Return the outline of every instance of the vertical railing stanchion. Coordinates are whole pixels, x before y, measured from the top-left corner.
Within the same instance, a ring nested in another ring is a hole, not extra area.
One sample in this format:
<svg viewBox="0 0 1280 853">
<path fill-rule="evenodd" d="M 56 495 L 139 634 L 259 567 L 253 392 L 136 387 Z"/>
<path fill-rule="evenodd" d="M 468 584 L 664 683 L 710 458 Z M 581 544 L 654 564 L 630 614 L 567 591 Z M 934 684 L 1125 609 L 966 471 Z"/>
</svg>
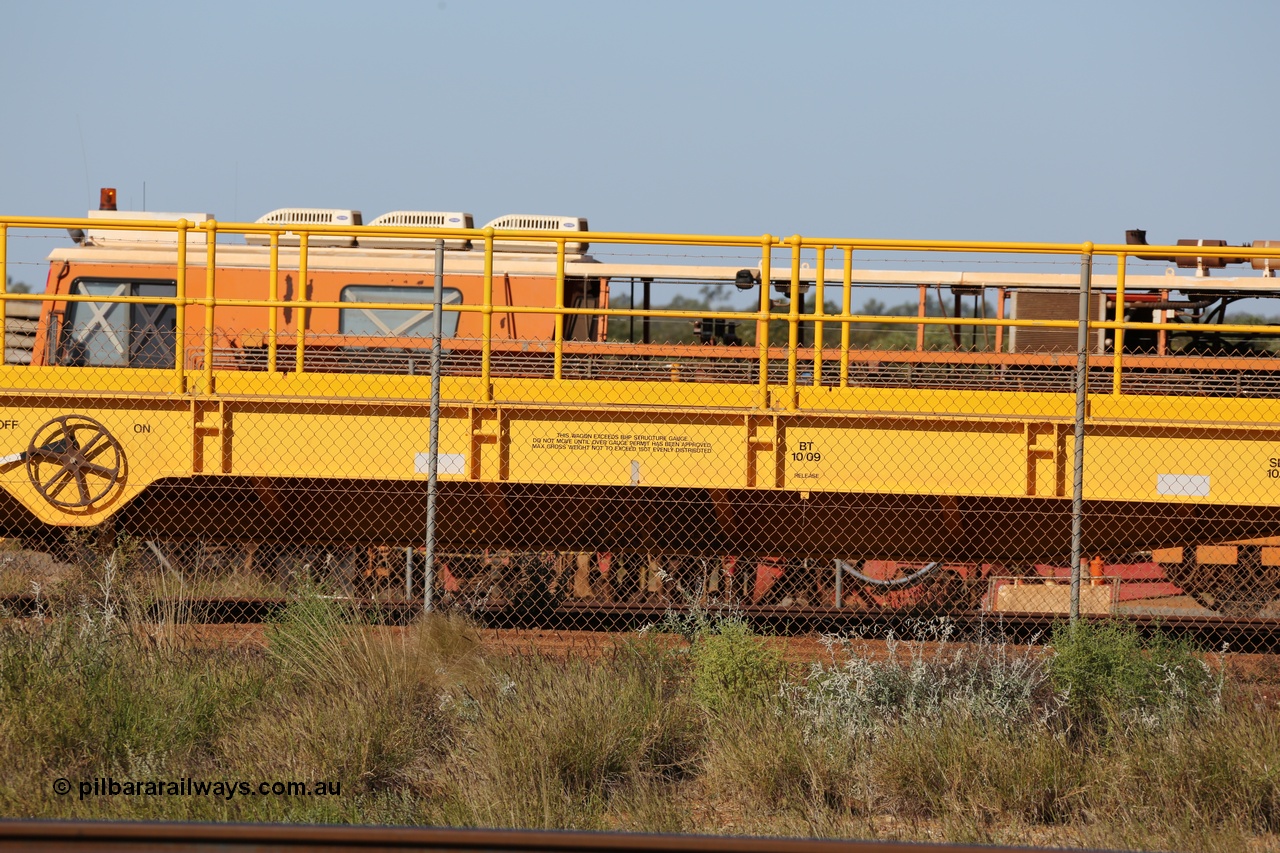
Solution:
<svg viewBox="0 0 1280 853">
<path fill-rule="evenodd" d="M 177 224 L 177 263 L 175 273 L 175 300 L 174 369 L 175 373 L 174 392 L 181 395 L 186 392 L 185 362 L 187 307 L 187 235 L 191 223 L 182 217 Z"/>
<path fill-rule="evenodd" d="M 492 402 L 494 398 L 491 375 L 492 364 L 493 274 L 493 228 L 485 228 L 484 233 L 483 287 L 482 339 L 482 354 L 481 377 L 483 402 Z"/>
<path fill-rule="evenodd" d="M 204 302 L 203 365 L 203 394 L 213 394 L 213 364 L 215 309 L 216 300 L 215 289 L 216 249 L 217 223 L 213 218 L 205 221 L 206 233 L 206 268 Z"/>
<path fill-rule="evenodd" d="M 443 287 L 445 243 L 442 239 L 435 242 L 435 259 L 431 356 L 430 365 L 431 384 L 429 425 L 428 471 L 423 590 L 423 613 L 431 612 L 433 604 L 437 482 L 438 472 L 441 367 L 441 342 L 443 327 Z M 412 589 L 407 579 L 406 590 L 411 595 Z"/>
<path fill-rule="evenodd" d="M 1124 330 L 1122 325 L 1118 325 L 1114 332 L 1113 340 L 1114 342 L 1112 394 L 1118 396 L 1122 394 L 1122 359 L 1124 343 Z M 1117 259 L 1115 310 L 1115 320 L 1120 324 L 1124 324 L 1125 312 L 1125 282 L 1127 259 L 1126 255 L 1118 254 Z"/>
<path fill-rule="evenodd" d="M 1069 616 L 1072 625 L 1078 621 L 1080 605 L 1083 519 L 1083 491 L 1085 420 L 1087 407 L 1087 397 L 1089 313 L 1093 243 L 1085 243 L 1082 252 L 1079 291 L 1079 307 L 1075 380 L 1076 403 L 1074 425 L 1074 447 L 1071 534 L 1071 576 Z"/>
<path fill-rule="evenodd" d="M 842 314 L 846 318 L 852 314 L 852 267 L 853 247 L 845 247 L 843 251 Z M 840 368 L 839 387 L 844 388 L 848 385 L 850 336 L 850 322 L 846 319 L 841 324 Z"/>
<path fill-rule="evenodd" d="M 769 297 L 771 273 L 771 255 L 773 240 L 771 235 L 766 234 L 761 237 L 762 249 L 760 280 L 759 317 L 756 330 L 759 363 L 758 368 L 759 406 L 762 410 L 769 408 L 768 374 L 769 370 L 769 336 L 770 302 Z"/>
<path fill-rule="evenodd" d="M 797 234 L 790 239 L 791 249 L 791 271 L 789 291 L 787 361 L 787 389 L 785 407 L 789 410 L 795 410 L 797 403 L 797 370 L 799 329 L 800 271 L 802 238 Z"/>
<path fill-rule="evenodd" d="M 563 361 L 565 291 L 565 251 L 566 245 L 564 239 L 558 239 L 556 243 L 556 265 L 555 306 L 556 310 L 554 330 L 554 358 L 553 375 L 556 380 L 562 379 Z"/>
<path fill-rule="evenodd" d="M 820 246 L 817 249 L 815 277 L 815 317 L 813 329 L 813 387 L 817 388 L 822 386 L 823 360 L 823 344 L 824 324 L 822 319 L 825 313 L 824 301 L 825 297 L 825 261 L 826 247 Z"/>
<path fill-rule="evenodd" d="M 926 285 L 920 285 L 918 288 L 918 297 L 917 316 L 922 319 L 927 316 L 927 304 L 928 290 Z M 926 336 L 926 328 L 925 324 L 921 323 L 916 326 L 916 351 L 919 352 L 925 350 Z"/>
<path fill-rule="evenodd" d="M 295 302 L 295 373 L 300 374 L 305 373 L 305 339 L 307 323 L 307 315 L 306 302 L 308 282 L 308 257 L 309 235 L 304 231 L 299 238 L 299 279 L 297 287 Z"/>
<path fill-rule="evenodd" d="M 7 321 L 8 303 L 6 298 L 8 282 L 7 269 L 7 224 L 0 224 L 0 341 L 7 341 L 8 329 Z M 0 358 L 0 365 L 7 364 L 7 344 Z"/>
<path fill-rule="evenodd" d="M 270 236 L 270 248 L 268 294 L 270 304 L 268 324 L 267 359 L 267 372 L 273 375 L 277 372 L 279 322 L 280 307 L 276 304 L 279 300 L 279 231 L 273 231 Z"/>
<path fill-rule="evenodd" d="M 999 322 L 1006 319 L 1005 315 L 1006 289 L 998 286 L 997 292 L 996 320 Z M 999 354 L 1003 353 L 1003 348 L 1006 327 L 1003 325 L 997 325 L 995 330 L 994 353 Z"/>
</svg>

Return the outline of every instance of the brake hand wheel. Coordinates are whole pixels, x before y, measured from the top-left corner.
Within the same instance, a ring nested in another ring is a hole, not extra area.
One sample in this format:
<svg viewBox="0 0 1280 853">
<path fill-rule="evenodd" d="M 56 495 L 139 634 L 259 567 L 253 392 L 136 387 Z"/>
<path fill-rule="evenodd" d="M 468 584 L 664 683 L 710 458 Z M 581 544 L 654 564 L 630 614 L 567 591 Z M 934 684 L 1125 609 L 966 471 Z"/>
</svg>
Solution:
<svg viewBox="0 0 1280 853">
<path fill-rule="evenodd" d="M 126 460 L 120 444 L 100 422 L 83 415 L 63 415 L 47 422 L 36 430 L 25 455 L 28 476 L 38 493 L 53 506 L 70 510 L 87 508 L 104 499 L 118 487 Z"/>
</svg>

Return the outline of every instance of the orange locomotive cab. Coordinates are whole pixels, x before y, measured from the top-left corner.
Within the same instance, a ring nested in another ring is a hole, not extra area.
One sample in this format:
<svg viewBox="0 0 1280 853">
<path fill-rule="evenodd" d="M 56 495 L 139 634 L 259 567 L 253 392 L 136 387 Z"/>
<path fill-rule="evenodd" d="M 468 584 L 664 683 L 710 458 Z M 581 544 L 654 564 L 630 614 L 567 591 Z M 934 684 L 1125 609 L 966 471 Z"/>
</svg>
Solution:
<svg viewBox="0 0 1280 853">
<path fill-rule="evenodd" d="M 274 329 L 278 370 L 293 370 L 299 327 L 305 338 L 305 369 L 313 371 L 417 373 L 423 350 L 430 346 L 433 288 L 434 248 L 423 248 L 424 242 L 368 240 L 373 245 L 309 245 L 304 262 L 295 237 L 291 247 L 283 238 L 278 249 L 246 243 L 215 244 L 214 367 L 223 370 L 265 370 L 268 364 L 268 339 Z M 200 360 L 206 329 L 207 233 L 198 226 L 209 218 L 204 214 L 109 213 L 175 223 L 183 217 L 194 225 L 186 234 L 185 305 L 179 305 L 178 230 L 132 232 L 91 229 L 73 234 L 78 245 L 52 252 L 46 293 L 110 300 L 45 301 L 32 355 L 33 366 L 173 368 L 178 344 L 185 339 L 187 367 Z M 551 308 L 556 305 L 555 255 L 507 252 L 494 264 L 492 337 L 495 351 L 528 349 L 530 342 L 551 342 L 556 332 L 552 314 L 503 312 L 502 305 Z M 446 250 L 443 304 L 475 307 L 483 302 L 484 279 L 482 254 L 453 244 Z M 479 352 L 483 319 L 478 311 L 445 311 L 441 327 L 451 353 Z M 607 283 L 600 278 L 575 276 L 565 278 L 564 304 L 573 308 L 607 305 Z M 592 341 L 604 339 L 604 317 L 572 315 L 565 319 L 564 340 Z M 282 304 L 273 309 L 256 303 L 273 297 Z M 272 252 L 277 253 L 276 281 L 272 282 Z"/>
</svg>

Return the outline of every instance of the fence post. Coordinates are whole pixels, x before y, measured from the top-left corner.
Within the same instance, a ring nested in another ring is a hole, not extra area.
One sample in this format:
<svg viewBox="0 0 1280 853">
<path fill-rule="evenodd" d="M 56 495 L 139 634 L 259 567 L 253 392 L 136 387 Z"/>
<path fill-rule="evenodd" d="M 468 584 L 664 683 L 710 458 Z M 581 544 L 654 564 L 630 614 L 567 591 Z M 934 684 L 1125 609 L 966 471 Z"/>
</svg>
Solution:
<svg viewBox="0 0 1280 853">
<path fill-rule="evenodd" d="M 1074 427 L 1074 449 L 1071 539 L 1071 580 L 1069 618 L 1073 625 L 1078 621 L 1080 607 L 1083 493 L 1085 419 L 1087 404 L 1087 385 L 1089 346 L 1089 313 L 1093 244 L 1085 242 L 1082 252 L 1079 291 L 1079 303 L 1076 374 L 1075 379 L 1076 405 Z"/>
<path fill-rule="evenodd" d="M 428 482 L 425 538 L 423 612 L 431 612 L 434 581 L 434 567 L 436 524 L 435 512 L 436 508 L 440 402 L 442 317 L 444 261 L 445 241 L 439 238 L 435 244 L 432 345 L 430 365 L 431 387 L 429 425 Z M 411 579 L 407 572 L 406 591 L 411 594 Z"/>
</svg>

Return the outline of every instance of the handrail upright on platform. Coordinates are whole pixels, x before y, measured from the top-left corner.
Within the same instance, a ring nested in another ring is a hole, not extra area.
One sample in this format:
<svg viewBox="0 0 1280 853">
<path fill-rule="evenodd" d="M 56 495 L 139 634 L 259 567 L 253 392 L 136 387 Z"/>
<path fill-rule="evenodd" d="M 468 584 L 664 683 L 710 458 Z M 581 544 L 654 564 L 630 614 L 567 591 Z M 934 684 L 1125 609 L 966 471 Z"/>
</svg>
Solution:
<svg viewBox="0 0 1280 853">
<path fill-rule="evenodd" d="M 174 390 L 178 395 L 186 392 L 185 348 L 187 308 L 187 238 L 190 222 L 183 217 L 177 224 L 177 263 L 175 273 L 175 349 L 174 367 L 175 371 Z"/>
<path fill-rule="evenodd" d="M 771 255 L 773 244 L 772 235 L 766 234 L 761 237 L 762 253 L 760 283 L 760 316 L 757 322 L 758 369 L 759 409 L 769 409 L 768 371 L 769 365 L 769 339 L 770 303 Z"/>
<path fill-rule="evenodd" d="M 484 230 L 483 291 L 481 379 L 482 391 L 482 401 L 488 403 L 494 399 L 491 375 L 492 363 L 493 327 L 492 323 L 494 310 L 493 301 L 493 239 L 494 229 L 487 226 Z"/>
<path fill-rule="evenodd" d="M 7 341 L 7 301 L 5 297 L 7 293 L 7 232 L 8 226 L 0 223 L 0 341 Z M 0 367 L 7 362 L 7 345 L 3 345 L 3 350 L 0 350 Z"/>
<path fill-rule="evenodd" d="M 852 300 L 852 269 L 853 247 L 843 247 L 842 316 L 847 317 L 851 314 Z M 848 384 L 849 352 L 850 344 L 850 323 L 846 320 L 841 323 L 840 368 L 839 387 L 846 388 Z"/>
<path fill-rule="evenodd" d="M 565 292 L 565 240 L 561 237 L 556 243 L 555 321 L 554 332 L 554 356 L 553 375 L 556 380 L 562 380 L 563 361 Z"/>
<path fill-rule="evenodd" d="M 216 246 L 217 222 L 211 218 L 205 222 L 206 234 L 206 272 L 204 310 L 205 326 L 203 340 L 203 378 L 204 384 L 203 393 L 207 395 L 214 392 L 213 379 L 214 322 L 216 297 L 215 292 Z"/>
<path fill-rule="evenodd" d="M 787 389 L 785 408 L 790 411 L 795 409 L 797 404 L 797 375 L 799 323 L 799 286 L 802 238 L 798 235 L 791 237 L 791 271 L 789 291 L 789 305 L 787 317 L 788 327 L 787 368 Z"/>
<path fill-rule="evenodd" d="M 276 304 L 279 300 L 279 231 L 273 231 L 270 236 L 269 275 L 268 284 L 268 296 L 270 304 L 268 324 L 267 359 L 267 372 L 273 376 L 277 372 L 278 350 L 279 320 L 280 307 Z"/>
<path fill-rule="evenodd" d="M 825 246 L 818 246 L 816 250 L 815 295 L 815 316 L 813 328 L 813 388 L 821 387 L 823 370 L 823 344 L 824 324 L 822 319 L 825 315 L 824 301 L 825 297 Z"/>
<path fill-rule="evenodd" d="M 305 373 L 305 339 L 307 320 L 306 295 L 308 276 L 308 261 L 309 233 L 301 232 L 299 236 L 299 280 L 296 291 L 295 342 L 295 373 L 300 375 Z"/>
<path fill-rule="evenodd" d="M 1115 316 L 1120 325 L 1116 327 L 1113 346 L 1114 351 L 1113 370 L 1113 381 L 1112 394 L 1119 397 L 1122 393 L 1122 361 L 1124 337 L 1125 301 L 1125 281 L 1127 256 L 1120 253 L 1117 257 L 1116 288 L 1116 303 Z"/>
</svg>

